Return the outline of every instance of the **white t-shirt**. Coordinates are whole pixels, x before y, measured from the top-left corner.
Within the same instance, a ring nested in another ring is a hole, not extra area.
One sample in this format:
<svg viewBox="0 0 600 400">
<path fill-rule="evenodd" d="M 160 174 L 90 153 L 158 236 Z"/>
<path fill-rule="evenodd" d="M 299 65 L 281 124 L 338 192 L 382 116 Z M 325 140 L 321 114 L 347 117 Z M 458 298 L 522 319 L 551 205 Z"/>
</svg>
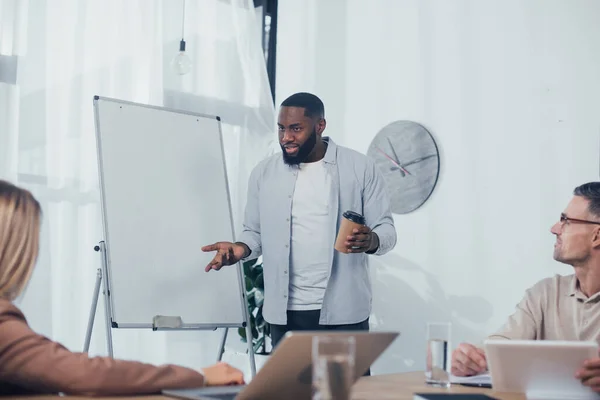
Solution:
<svg viewBox="0 0 600 400">
<path fill-rule="evenodd" d="M 288 310 L 313 310 L 321 308 L 322 302 L 328 279 L 330 254 L 333 247 L 333 240 L 330 234 L 329 196 L 331 183 L 331 178 L 325 168 L 324 162 L 322 160 L 312 163 L 300 163 L 292 203 L 290 271 Z"/>
</svg>

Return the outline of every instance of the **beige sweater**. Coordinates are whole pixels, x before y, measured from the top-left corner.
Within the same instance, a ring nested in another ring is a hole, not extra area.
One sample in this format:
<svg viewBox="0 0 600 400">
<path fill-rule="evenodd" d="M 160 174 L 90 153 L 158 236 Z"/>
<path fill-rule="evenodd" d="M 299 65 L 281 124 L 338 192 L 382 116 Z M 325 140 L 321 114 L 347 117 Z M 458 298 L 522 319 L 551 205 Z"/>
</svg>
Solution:
<svg viewBox="0 0 600 400">
<path fill-rule="evenodd" d="M 97 357 L 91 358 L 85 353 L 74 353 L 57 343 L 32 331 L 21 311 L 9 301 L 0 298 L 0 394 L 14 394 L 30 392 L 45 393 L 54 393 L 63 392 L 67 394 L 92 395 L 115 395 L 159 393 L 162 389 L 196 387 L 203 385 L 203 375 L 191 369 L 172 365 L 157 366 L 129 361 L 121 361 L 106 357 Z"/>
<path fill-rule="evenodd" d="M 572 274 L 565 276 L 557 275 L 541 280 L 526 291 L 525 295 L 505 324 L 500 330 L 489 337 L 489 339 L 556 340 L 593 341 L 600 342 L 600 293 L 595 294 L 589 298 L 581 292 L 576 275 Z"/>
</svg>

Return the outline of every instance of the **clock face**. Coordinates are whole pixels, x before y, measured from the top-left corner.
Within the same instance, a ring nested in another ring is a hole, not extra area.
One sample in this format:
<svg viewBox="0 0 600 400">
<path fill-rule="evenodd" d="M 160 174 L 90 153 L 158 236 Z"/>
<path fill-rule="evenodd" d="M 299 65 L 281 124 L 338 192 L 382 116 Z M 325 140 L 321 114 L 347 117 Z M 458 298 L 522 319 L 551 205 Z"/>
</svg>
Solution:
<svg viewBox="0 0 600 400">
<path fill-rule="evenodd" d="M 366 154 L 373 159 L 380 170 L 385 180 L 391 200 L 391 212 L 398 214 L 405 214 L 415 210 L 425 203 L 430 196 L 437 182 L 440 166 L 438 148 L 431 134 L 420 124 L 410 121 L 396 121 L 384 127 L 377 135 L 376 134 Z"/>
</svg>

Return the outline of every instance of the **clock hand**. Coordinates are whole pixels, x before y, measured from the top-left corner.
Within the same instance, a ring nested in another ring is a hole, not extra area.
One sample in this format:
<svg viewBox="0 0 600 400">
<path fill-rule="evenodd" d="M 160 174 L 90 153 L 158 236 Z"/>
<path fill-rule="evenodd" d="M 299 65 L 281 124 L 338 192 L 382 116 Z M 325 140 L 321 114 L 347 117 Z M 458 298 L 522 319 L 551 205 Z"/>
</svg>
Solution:
<svg viewBox="0 0 600 400">
<path fill-rule="evenodd" d="M 406 169 L 397 162 L 394 160 L 379 148 L 376 149 L 380 152 L 387 158 L 396 166 L 399 168 L 405 173 L 409 175 L 412 175 Z"/>
<path fill-rule="evenodd" d="M 433 154 L 431 155 L 424 156 L 420 158 L 418 158 L 416 159 L 411 161 L 404 164 L 402 165 L 405 166 L 406 166 L 414 164 L 436 156 L 437 155 Z"/>
<path fill-rule="evenodd" d="M 392 144 L 389 138 L 390 137 L 386 137 L 387 140 L 389 144 L 392 151 L 394 157 L 397 163 L 400 164 L 400 162 L 396 153 L 395 152 L 394 146 Z"/>
<path fill-rule="evenodd" d="M 392 144 L 388 136 L 386 139 L 388 142 L 390 146 L 390 148 L 397 163 L 399 168 L 401 168 L 404 172 L 408 173 L 408 172 L 404 167 L 410 164 L 403 164 L 400 162 L 398 157 L 396 153 L 395 152 L 394 146 Z"/>
</svg>

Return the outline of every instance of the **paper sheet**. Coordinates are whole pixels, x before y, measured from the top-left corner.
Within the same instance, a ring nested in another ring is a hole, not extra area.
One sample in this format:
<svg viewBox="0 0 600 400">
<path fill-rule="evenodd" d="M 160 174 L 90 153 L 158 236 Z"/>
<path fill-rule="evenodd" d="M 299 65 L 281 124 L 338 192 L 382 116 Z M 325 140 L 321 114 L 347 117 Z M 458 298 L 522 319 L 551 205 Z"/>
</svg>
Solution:
<svg viewBox="0 0 600 400">
<path fill-rule="evenodd" d="M 466 377 L 462 377 L 450 375 L 450 382 L 457 384 L 465 383 L 476 384 L 491 384 L 491 375 L 487 372 L 480 374 Z"/>
</svg>

